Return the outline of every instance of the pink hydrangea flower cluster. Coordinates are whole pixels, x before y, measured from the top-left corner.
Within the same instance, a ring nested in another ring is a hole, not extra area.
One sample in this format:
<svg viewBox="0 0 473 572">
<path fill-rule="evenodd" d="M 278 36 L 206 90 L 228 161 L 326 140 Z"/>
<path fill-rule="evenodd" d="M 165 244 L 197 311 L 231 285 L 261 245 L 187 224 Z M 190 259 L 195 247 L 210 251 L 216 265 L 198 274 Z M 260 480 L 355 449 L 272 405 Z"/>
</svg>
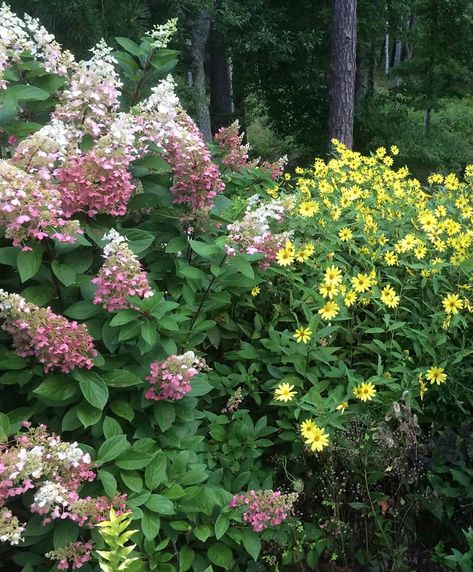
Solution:
<svg viewBox="0 0 473 572">
<path fill-rule="evenodd" d="M 298 496 L 297 493 L 283 494 L 279 491 L 266 490 L 260 491 L 251 490 L 247 493 L 236 495 L 230 500 L 230 507 L 234 508 L 244 506 L 245 510 L 243 514 L 243 518 L 246 523 L 251 525 L 255 532 L 260 532 L 272 525 L 278 525 L 284 521 L 292 511 L 292 507 Z"/>
<path fill-rule="evenodd" d="M 150 364 L 150 375 L 145 379 L 150 382 L 151 387 L 145 392 L 145 397 L 150 400 L 166 400 L 164 399 L 177 400 L 182 399 L 191 389 L 191 379 L 201 371 L 209 369 L 204 360 L 195 355 L 191 350 L 182 355 L 172 355 L 162 362 L 155 361 Z"/>
<path fill-rule="evenodd" d="M 264 171 L 269 171 L 271 178 L 274 180 L 278 179 L 283 173 L 288 160 L 286 155 L 282 157 L 277 161 L 273 162 L 264 161 L 259 164 L 259 168 Z"/>
<path fill-rule="evenodd" d="M 83 130 L 94 137 L 98 137 L 105 132 L 119 105 L 122 83 L 115 69 L 117 61 L 111 54 L 112 48 L 107 45 L 103 39 L 91 50 L 93 55 L 90 60 L 78 62 L 69 82 L 68 88 L 61 93 L 60 102 L 55 111 L 53 117 L 69 122 L 75 122 Z"/>
<path fill-rule="evenodd" d="M 64 373 L 68 373 L 75 367 L 91 369 L 93 365 L 92 359 L 97 353 L 94 348 L 93 341 L 84 324 L 79 324 L 75 321 L 69 321 L 64 317 L 56 314 L 49 308 L 42 308 L 27 302 L 20 296 L 16 294 L 10 294 L 0 289 L 0 317 L 5 320 L 2 328 L 12 336 L 15 352 L 22 357 L 35 356 L 42 365 L 46 373 L 51 369 L 55 368 Z"/>
<path fill-rule="evenodd" d="M 258 195 L 254 195 L 248 199 L 245 213 L 242 219 L 226 227 L 229 232 L 226 251 L 229 256 L 235 255 L 237 251 L 249 254 L 262 254 L 264 258 L 260 262 L 261 268 L 268 268 L 271 261 L 275 260 L 278 251 L 290 237 L 289 232 L 273 233 L 270 227 L 271 220 L 280 223 L 284 220 L 285 208 L 281 200 L 272 200 L 267 203 L 262 203 Z"/>
<path fill-rule="evenodd" d="M 70 157 L 63 166 L 55 170 L 54 174 L 58 181 L 62 200 L 62 207 L 67 216 L 71 216 L 77 212 L 86 212 L 90 218 L 98 213 L 104 213 L 116 216 L 124 216 L 127 211 L 127 206 L 135 187 L 132 182 L 132 176 L 128 169 L 132 158 L 123 149 L 118 151 L 113 155 L 103 152 L 99 149 L 93 149 L 88 152 Z"/>
<path fill-rule="evenodd" d="M 57 569 L 60 570 L 68 570 L 69 566 L 73 569 L 81 569 L 85 563 L 91 560 L 92 556 L 91 554 L 93 547 L 92 542 L 86 542 L 76 541 L 78 542 L 70 543 L 58 549 L 50 551 L 44 555 L 51 560 L 58 560 Z"/>
<path fill-rule="evenodd" d="M 220 173 L 216 164 L 212 162 L 210 152 L 195 122 L 183 112 L 177 119 L 179 127 L 163 145 L 166 152 L 165 157 L 170 165 L 174 175 L 174 182 L 171 190 L 176 204 L 185 204 L 193 211 L 191 218 L 195 218 L 195 211 L 206 213 L 213 207 L 215 196 L 224 189 L 224 184 L 220 177 Z"/>
<path fill-rule="evenodd" d="M 225 154 L 222 160 L 223 164 L 230 168 L 232 170 L 237 171 L 247 166 L 248 160 L 249 144 L 244 145 L 243 143 L 244 134 L 240 132 L 240 128 L 238 120 L 235 120 L 230 126 L 220 128 L 214 136 L 215 140 L 220 148 Z"/>
<path fill-rule="evenodd" d="M 57 188 L 22 170 L 7 161 L 0 161 L 0 226 L 6 228 L 5 237 L 12 240 L 14 246 L 22 246 L 27 239 L 36 239 L 41 240 L 49 237 L 64 242 L 74 242 L 76 239 L 74 235 L 80 232 L 79 222 L 66 220 L 62 206 L 61 197 Z"/>
<path fill-rule="evenodd" d="M 128 296 L 136 296 L 142 298 L 147 298 L 153 295 L 148 280 L 146 272 L 144 272 L 138 259 L 128 246 L 125 238 L 113 229 L 102 238 L 108 242 L 104 249 L 105 262 L 96 278 L 92 279 L 92 283 L 97 287 L 94 298 L 94 304 L 102 304 L 104 308 L 110 312 L 129 307 Z"/>
</svg>

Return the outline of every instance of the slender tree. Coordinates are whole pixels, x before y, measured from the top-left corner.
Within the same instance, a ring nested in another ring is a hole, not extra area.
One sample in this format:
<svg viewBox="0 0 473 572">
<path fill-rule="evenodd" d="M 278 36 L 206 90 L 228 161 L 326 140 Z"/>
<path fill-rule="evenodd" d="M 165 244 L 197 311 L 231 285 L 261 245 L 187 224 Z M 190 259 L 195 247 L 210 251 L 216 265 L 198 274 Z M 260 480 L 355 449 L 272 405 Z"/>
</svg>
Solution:
<svg viewBox="0 0 473 572">
<path fill-rule="evenodd" d="M 329 140 L 336 138 L 352 149 L 353 144 L 353 135 L 356 65 L 356 16 L 357 0 L 332 0 L 331 60 L 330 71 L 329 110 Z"/>
</svg>

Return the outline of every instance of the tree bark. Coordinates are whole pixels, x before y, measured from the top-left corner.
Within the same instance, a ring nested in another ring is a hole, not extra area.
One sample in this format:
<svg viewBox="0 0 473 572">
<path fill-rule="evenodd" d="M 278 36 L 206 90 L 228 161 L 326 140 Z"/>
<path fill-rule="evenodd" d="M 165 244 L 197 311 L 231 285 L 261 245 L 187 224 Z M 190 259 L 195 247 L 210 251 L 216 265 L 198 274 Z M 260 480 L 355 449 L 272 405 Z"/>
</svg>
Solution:
<svg viewBox="0 0 473 572">
<path fill-rule="evenodd" d="M 191 47 L 192 78 L 196 102 L 196 117 L 197 123 L 205 141 L 210 142 L 212 138 L 209 108 L 206 86 L 205 65 L 205 58 L 207 41 L 209 36 L 211 20 L 210 13 L 205 10 L 199 13 L 192 24 L 191 36 L 192 40 Z"/>
<path fill-rule="evenodd" d="M 354 104 L 355 94 L 356 62 L 356 0 L 332 0 L 331 62 L 329 99 L 330 103 L 329 116 L 329 139 L 336 138 L 349 148 L 353 147 L 353 141 Z"/>
<path fill-rule="evenodd" d="M 227 53 L 224 34 L 219 30 L 214 25 L 210 32 L 209 52 L 210 58 L 210 108 L 212 131 L 215 133 L 220 127 L 229 125 L 233 119 L 234 107 L 232 87 L 232 78 L 230 60 Z"/>
</svg>

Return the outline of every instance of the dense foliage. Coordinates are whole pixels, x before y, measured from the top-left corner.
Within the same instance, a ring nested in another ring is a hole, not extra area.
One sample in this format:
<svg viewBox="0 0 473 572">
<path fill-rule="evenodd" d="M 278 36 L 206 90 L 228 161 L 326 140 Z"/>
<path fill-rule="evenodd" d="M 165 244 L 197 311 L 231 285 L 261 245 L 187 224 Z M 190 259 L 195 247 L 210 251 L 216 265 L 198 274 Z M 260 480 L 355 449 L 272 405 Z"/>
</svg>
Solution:
<svg viewBox="0 0 473 572">
<path fill-rule="evenodd" d="M 101 41 L 87 61 L 75 61 L 35 20 L 19 20 L 5 6 L 1 9 L 0 182 L 1 269 L 0 424 L 0 566 L 25 572 L 72 568 L 111 571 L 313 570 L 329 562 L 334 570 L 470 570 L 473 478 L 471 360 L 473 223 L 473 168 L 467 168 L 464 182 L 452 175 L 431 174 L 425 187 L 397 164 L 397 146 L 365 157 L 334 142 L 332 157 L 283 175 L 284 161 L 272 164 L 250 160 L 236 124 L 220 130 L 210 150 L 179 102 L 169 73 L 177 56 L 167 46 L 176 22 L 155 28 L 138 42 L 118 36 L 115 52 Z"/>
</svg>

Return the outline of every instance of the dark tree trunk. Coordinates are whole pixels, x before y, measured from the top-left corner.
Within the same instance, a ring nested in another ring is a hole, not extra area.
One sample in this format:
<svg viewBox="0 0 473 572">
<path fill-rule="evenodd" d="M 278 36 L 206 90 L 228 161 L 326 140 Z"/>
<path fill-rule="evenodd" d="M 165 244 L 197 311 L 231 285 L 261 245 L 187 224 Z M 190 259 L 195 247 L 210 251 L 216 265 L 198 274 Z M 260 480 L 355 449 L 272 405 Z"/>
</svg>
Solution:
<svg viewBox="0 0 473 572">
<path fill-rule="evenodd" d="M 356 61 L 356 0 L 332 0 L 331 62 L 330 77 L 330 90 L 329 97 L 330 101 L 329 120 L 329 139 L 335 138 L 351 148 L 353 144 L 354 101 L 355 93 Z"/>
<path fill-rule="evenodd" d="M 192 24 L 192 33 L 191 56 L 194 92 L 196 101 L 196 119 L 205 141 L 210 142 L 212 138 L 208 100 L 206 88 L 205 63 L 206 46 L 210 30 L 211 18 L 208 11 L 201 11 Z"/>
<path fill-rule="evenodd" d="M 210 59 L 210 108 L 212 131 L 215 133 L 220 127 L 229 125 L 232 121 L 234 110 L 234 106 L 232 88 L 232 79 L 230 63 L 226 48 L 224 34 L 213 25 L 210 34 L 209 51 Z"/>
</svg>

